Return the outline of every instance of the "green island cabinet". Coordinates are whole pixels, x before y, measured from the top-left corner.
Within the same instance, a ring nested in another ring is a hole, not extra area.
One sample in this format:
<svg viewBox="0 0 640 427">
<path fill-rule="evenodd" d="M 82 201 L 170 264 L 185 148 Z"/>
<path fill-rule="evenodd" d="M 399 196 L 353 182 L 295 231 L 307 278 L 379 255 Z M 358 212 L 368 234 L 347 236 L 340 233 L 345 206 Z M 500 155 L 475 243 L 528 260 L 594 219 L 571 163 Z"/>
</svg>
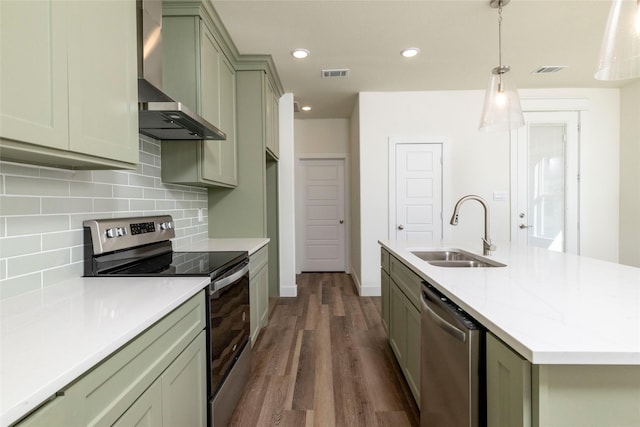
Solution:
<svg viewBox="0 0 640 427">
<path fill-rule="evenodd" d="M 382 298 L 383 318 L 387 317 L 386 321 L 390 345 L 410 389 L 418 406 L 420 405 L 420 353 L 421 339 L 420 299 L 421 279 L 397 259 L 387 253 L 381 256 L 383 284 L 386 273 L 385 266 L 388 270 L 388 290 L 383 290 Z"/>
<path fill-rule="evenodd" d="M 207 406 L 206 377 L 205 295 L 203 291 L 186 302 L 58 393 L 49 401 L 17 423 L 19 427 L 72 426 L 179 426 L 205 427 Z"/>
<path fill-rule="evenodd" d="M 268 251 L 268 246 L 264 246 L 250 256 L 249 266 L 250 300 L 250 331 L 251 345 L 254 345 L 260 333 L 261 329 L 267 325 L 268 320 L 269 298 Z"/>
<path fill-rule="evenodd" d="M 228 135 L 226 140 L 162 141 L 161 169 L 163 182 L 209 187 L 213 186 L 234 187 L 238 184 L 238 165 L 236 139 L 236 93 L 235 70 L 230 58 L 234 58 L 227 45 L 225 36 L 220 29 L 219 19 L 208 2 L 178 1 L 164 1 L 163 6 L 163 89 L 170 96 L 182 102 Z"/>
<path fill-rule="evenodd" d="M 381 250 L 381 290 L 382 312 L 382 323 L 385 330 L 388 335 L 389 331 L 389 309 L 390 275 L 390 255 L 388 251 L 383 248 Z"/>
<path fill-rule="evenodd" d="M 487 332 L 487 409 L 488 425 L 498 427 L 531 427 L 600 426 L 632 427 L 640 425 L 640 365 L 546 365 L 532 364 L 490 332 Z"/>
<path fill-rule="evenodd" d="M 34 1 L 2 0 L 0 4 L 0 94 L 0 159 L 19 162 L 74 169 L 101 169 L 134 168 L 139 159 L 137 85 L 136 1 Z"/>
</svg>

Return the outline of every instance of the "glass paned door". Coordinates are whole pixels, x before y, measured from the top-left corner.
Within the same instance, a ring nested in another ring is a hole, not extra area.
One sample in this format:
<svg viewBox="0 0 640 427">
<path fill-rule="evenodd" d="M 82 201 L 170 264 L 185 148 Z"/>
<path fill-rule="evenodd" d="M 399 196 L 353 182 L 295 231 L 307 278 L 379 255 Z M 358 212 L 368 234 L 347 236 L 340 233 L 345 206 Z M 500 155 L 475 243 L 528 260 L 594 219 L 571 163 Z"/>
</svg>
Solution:
<svg viewBox="0 0 640 427">
<path fill-rule="evenodd" d="M 525 116 L 526 126 L 515 133 L 512 160 L 514 167 L 512 171 L 515 186 L 512 209 L 515 213 L 512 223 L 512 240 L 529 245 L 547 249 L 579 254 L 578 229 L 578 157 L 579 141 L 577 112 L 527 112 Z"/>
</svg>

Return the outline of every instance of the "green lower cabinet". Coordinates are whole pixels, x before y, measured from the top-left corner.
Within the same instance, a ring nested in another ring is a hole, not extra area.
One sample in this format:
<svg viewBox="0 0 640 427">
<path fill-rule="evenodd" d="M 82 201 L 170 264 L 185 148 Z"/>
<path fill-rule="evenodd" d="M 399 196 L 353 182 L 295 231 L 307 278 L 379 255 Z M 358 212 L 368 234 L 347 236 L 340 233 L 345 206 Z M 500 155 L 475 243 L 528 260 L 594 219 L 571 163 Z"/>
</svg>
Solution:
<svg viewBox="0 0 640 427">
<path fill-rule="evenodd" d="M 21 427 L 48 426 L 134 426 L 141 425 L 187 426 L 206 427 L 206 372 L 205 297 L 202 291 L 169 314 L 58 393 L 55 398 L 16 424 Z M 161 395 L 158 401 L 158 389 Z"/>
<path fill-rule="evenodd" d="M 503 343 L 491 333 L 487 333 L 486 340 L 487 397 L 487 425 L 494 427 L 531 427 L 531 364 L 525 359 Z"/>
<path fill-rule="evenodd" d="M 268 321 L 269 291 L 269 282 L 268 247 L 266 245 L 258 251 L 250 256 L 250 325 L 250 331 L 251 345 L 254 345 L 262 328 L 266 326 Z"/>
<path fill-rule="evenodd" d="M 420 403 L 420 312 L 408 299 L 392 279 L 389 288 L 389 335 L 390 343 L 410 389 L 418 406 Z"/>
<path fill-rule="evenodd" d="M 382 323 L 385 330 L 389 335 L 389 313 L 390 309 L 389 304 L 390 280 L 388 273 L 381 269 L 381 292 L 382 314 Z"/>
<path fill-rule="evenodd" d="M 162 385 L 161 380 L 156 380 L 136 401 L 113 425 L 113 427 L 127 427 L 131 426 L 138 427 L 150 427 L 162 425 Z"/>
</svg>

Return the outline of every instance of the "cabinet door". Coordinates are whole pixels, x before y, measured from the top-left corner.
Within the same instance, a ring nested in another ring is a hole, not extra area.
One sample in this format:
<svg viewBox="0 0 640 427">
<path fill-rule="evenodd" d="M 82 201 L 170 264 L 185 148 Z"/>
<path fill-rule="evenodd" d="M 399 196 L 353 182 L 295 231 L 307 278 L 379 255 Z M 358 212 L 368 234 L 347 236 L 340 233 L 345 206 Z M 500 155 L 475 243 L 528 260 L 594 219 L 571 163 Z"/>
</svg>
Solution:
<svg viewBox="0 0 640 427">
<path fill-rule="evenodd" d="M 0 4 L 0 49 L 2 57 L 0 64 L 0 137 L 49 147 L 68 149 L 68 111 L 66 33 L 67 29 L 64 14 L 67 4 L 51 0 L 45 1 L 2 0 Z"/>
<path fill-rule="evenodd" d="M 77 152 L 132 163 L 138 163 L 138 128 L 136 34 L 136 1 L 115 1 L 102 0 L 87 2 L 69 2 L 67 26 L 68 36 L 69 124 L 69 150 Z"/>
<path fill-rule="evenodd" d="M 264 265 L 250 280 L 250 328 L 251 344 L 254 345 L 258 337 L 262 327 L 266 326 L 268 319 L 268 287 L 269 283 L 268 266 Z"/>
<path fill-rule="evenodd" d="M 275 91 L 268 79 L 266 79 L 264 99 L 265 107 L 265 141 L 266 149 L 271 153 L 273 157 L 277 159 L 279 155 L 278 124 L 279 126 L 278 103 L 278 99 L 276 98 Z"/>
<path fill-rule="evenodd" d="M 421 325 L 420 312 L 406 299 L 405 305 L 406 321 L 406 337 L 405 364 L 403 368 L 404 374 L 410 389 L 418 405 L 420 405 L 420 386 L 421 370 L 420 366 L 421 356 Z"/>
<path fill-rule="evenodd" d="M 160 380 L 156 380 L 134 403 L 113 425 L 113 427 L 153 427 L 162 425 L 162 385 Z"/>
<path fill-rule="evenodd" d="M 382 315 L 382 323 L 385 330 L 389 335 L 389 320 L 390 312 L 389 314 L 390 306 L 390 294 L 389 296 L 390 288 L 390 279 L 388 274 L 383 270 L 381 270 L 381 293 Z"/>
<path fill-rule="evenodd" d="M 162 390 L 162 417 L 163 425 L 170 426 L 182 426 L 205 427 L 206 423 L 207 400 L 206 387 L 206 338 L 204 330 L 198 336 L 173 362 L 161 376 Z"/>
<path fill-rule="evenodd" d="M 224 183 L 231 185 L 237 185 L 237 158 L 236 135 L 236 94 L 235 71 L 230 63 L 222 55 L 220 65 L 220 124 L 221 128 L 227 135 L 226 141 L 219 141 L 220 147 L 220 165 L 219 180 Z"/>
<path fill-rule="evenodd" d="M 406 298 L 402 292 L 392 279 L 390 282 L 389 299 L 389 334 L 390 344 L 400 365 L 403 366 L 405 362 L 406 336 L 405 301 Z"/>
<path fill-rule="evenodd" d="M 487 333 L 486 341 L 487 385 L 487 417 L 488 425 L 494 427 L 531 427 L 531 364 L 504 344 L 491 334 Z"/>
<path fill-rule="evenodd" d="M 62 426 L 67 426 L 74 425 L 73 408 L 77 402 L 73 401 L 73 397 L 67 396 L 58 396 L 44 405 L 20 422 L 15 425 L 15 427 L 39 427 Z"/>
</svg>

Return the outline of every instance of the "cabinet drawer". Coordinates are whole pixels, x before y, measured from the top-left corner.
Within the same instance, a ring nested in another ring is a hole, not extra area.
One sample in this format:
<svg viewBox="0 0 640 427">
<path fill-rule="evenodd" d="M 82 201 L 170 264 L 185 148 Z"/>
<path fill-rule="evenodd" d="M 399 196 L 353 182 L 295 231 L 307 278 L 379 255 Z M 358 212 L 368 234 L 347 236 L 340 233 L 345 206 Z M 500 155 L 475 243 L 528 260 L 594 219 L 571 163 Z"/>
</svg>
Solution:
<svg viewBox="0 0 640 427">
<path fill-rule="evenodd" d="M 205 328 L 205 303 L 204 292 L 201 292 L 175 310 L 96 367 L 70 388 L 69 392 L 77 396 L 82 407 L 83 415 L 79 424 L 86 425 L 112 425 L 127 409 L 160 375 L 193 339 Z"/>
<path fill-rule="evenodd" d="M 419 310 L 420 305 L 420 292 L 422 279 L 408 268 L 404 264 L 394 257 L 390 255 L 390 278 L 394 281 L 407 297 L 412 304 Z"/>
<path fill-rule="evenodd" d="M 390 271 L 390 255 L 388 251 L 384 249 L 381 249 L 381 267 L 385 272 L 389 273 Z"/>
<path fill-rule="evenodd" d="M 250 272 L 250 279 L 256 275 L 260 270 L 263 266 L 267 265 L 268 261 L 268 245 L 266 245 L 260 249 L 256 252 L 250 256 L 249 266 Z"/>
</svg>

